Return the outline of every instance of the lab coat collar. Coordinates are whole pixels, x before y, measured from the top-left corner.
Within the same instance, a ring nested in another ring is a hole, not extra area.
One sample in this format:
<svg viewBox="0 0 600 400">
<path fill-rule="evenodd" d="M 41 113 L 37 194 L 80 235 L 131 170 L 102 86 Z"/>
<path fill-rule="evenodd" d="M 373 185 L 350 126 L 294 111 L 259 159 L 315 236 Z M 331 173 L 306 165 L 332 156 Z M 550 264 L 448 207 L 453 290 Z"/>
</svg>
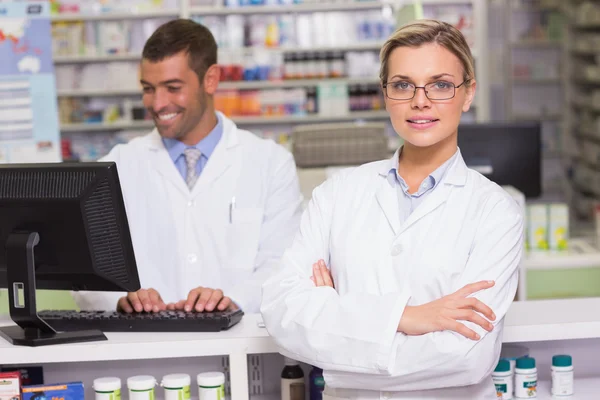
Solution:
<svg viewBox="0 0 600 400">
<path fill-rule="evenodd" d="M 147 148 L 152 154 L 155 160 L 152 164 L 156 171 L 169 181 L 186 196 L 195 197 L 205 189 L 207 189 L 211 183 L 220 177 L 231 165 L 236 160 L 234 148 L 240 144 L 235 123 L 218 111 L 217 113 L 223 124 L 223 136 L 215 148 L 211 157 L 208 161 L 191 192 L 172 161 L 156 128 L 146 137 Z"/>
<path fill-rule="evenodd" d="M 454 161 L 450 166 L 446 174 L 438 186 L 409 217 L 401 227 L 400 222 L 398 206 L 397 191 L 387 178 L 390 168 L 394 166 L 398 159 L 399 148 L 392 158 L 387 162 L 383 162 L 378 172 L 381 181 L 376 196 L 377 200 L 389 223 L 395 234 L 398 235 L 407 229 L 419 220 L 436 209 L 436 208 L 445 203 L 452 189 L 458 186 L 464 186 L 466 182 L 468 170 L 459 149 Z"/>
</svg>

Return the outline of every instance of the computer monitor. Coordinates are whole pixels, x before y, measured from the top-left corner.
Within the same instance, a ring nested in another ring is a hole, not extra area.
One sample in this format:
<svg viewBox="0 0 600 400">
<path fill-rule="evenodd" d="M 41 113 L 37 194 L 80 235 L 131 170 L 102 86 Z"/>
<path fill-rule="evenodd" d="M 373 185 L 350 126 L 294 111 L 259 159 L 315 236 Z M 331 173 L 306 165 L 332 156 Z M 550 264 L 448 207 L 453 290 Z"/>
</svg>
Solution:
<svg viewBox="0 0 600 400">
<path fill-rule="evenodd" d="M 528 199 L 541 196 L 541 122 L 504 122 L 502 123 L 477 123 L 461 124 L 458 129 L 458 145 L 467 166 L 478 171 L 499 185 L 510 185 L 521 191 Z"/>
<path fill-rule="evenodd" d="M 141 288 L 116 164 L 112 162 L 92 162 L 87 163 L 15 164 L 0 165 L 0 287 L 8 288 L 10 315 L 17 326 L 0 327 L 0 335 L 14 344 L 33 346 L 107 339 L 101 331 L 57 332 L 37 315 L 35 296 L 36 288 L 62 290 L 135 291 Z"/>
</svg>

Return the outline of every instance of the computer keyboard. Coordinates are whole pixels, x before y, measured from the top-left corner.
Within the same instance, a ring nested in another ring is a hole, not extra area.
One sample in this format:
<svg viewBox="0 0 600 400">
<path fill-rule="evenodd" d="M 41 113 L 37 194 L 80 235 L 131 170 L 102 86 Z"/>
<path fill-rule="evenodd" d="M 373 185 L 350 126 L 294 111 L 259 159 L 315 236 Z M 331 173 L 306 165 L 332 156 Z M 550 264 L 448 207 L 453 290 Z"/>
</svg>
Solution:
<svg viewBox="0 0 600 400">
<path fill-rule="evenodd" d="M 131 313 L 125 313 L 114 311 L 65 311 L 48 310 L 38 312 L 39 316 L 57 331 L 75 331 L 95 329 L 105 332 L 216 332 L 229 329 L 240 321 L 244 313 L 240 310 L 219 312 L 198 312 L 170 311 Z"/>
</svg>

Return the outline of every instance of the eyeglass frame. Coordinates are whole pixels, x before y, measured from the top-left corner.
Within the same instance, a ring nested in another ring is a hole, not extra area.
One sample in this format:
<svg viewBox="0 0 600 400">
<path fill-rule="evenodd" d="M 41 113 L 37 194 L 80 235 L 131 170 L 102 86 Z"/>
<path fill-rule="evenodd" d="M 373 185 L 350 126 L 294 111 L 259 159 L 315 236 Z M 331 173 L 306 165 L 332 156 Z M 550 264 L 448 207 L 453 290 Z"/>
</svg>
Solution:
<svg viewBox="0 0 600 400">
<path fill-rule="evenodd" d="M 417 89 L 421 88 L 424 92 L 425 96 L 431 101 L 441 101 L 453 99 L 456 95 L 456 90 L 462 86 L 466 83 L 472 80 L 472 78 L 466 78 L 460 85 L 455 85 L 451 82 L 446 82 L 454 85 L 454 92 L 452 97 L 441 99 L 430 99 L 425 88 L 428 85 L 422 86 L 415 86 L 414 89 L 413 96 L 409 98 L 403 99 L 395 99 L 388 96 L 387 92 L 387 88 L 388 84 L 394 82 L 386 82 L 381 85 L 384 91 L 386 97 L 391 100 L 401 101 L 412 100 L 416 95 Z"/>
</svg>

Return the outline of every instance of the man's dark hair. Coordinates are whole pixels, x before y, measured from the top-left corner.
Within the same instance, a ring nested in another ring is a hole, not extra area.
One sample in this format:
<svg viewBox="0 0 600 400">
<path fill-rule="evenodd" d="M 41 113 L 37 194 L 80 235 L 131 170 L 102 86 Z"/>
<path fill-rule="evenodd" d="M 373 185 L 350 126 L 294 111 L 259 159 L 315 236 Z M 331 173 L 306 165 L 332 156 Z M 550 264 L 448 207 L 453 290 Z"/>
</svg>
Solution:
<svg viewBox="0 0 600 400">
<path fill-rule="evenodd" d="M 217 63 L 217 45 L 213 35 L 208 28 L 189 19 L 177 19 L 161 25 L 150 37 L 145 44 L 142 53 L 142 58 L 154 62 L 158 62 L 182 52 L 186 52 L 188 56 L 189 67 L 196 73 L 201 83 L 208 68 Z"/>
</svg>

